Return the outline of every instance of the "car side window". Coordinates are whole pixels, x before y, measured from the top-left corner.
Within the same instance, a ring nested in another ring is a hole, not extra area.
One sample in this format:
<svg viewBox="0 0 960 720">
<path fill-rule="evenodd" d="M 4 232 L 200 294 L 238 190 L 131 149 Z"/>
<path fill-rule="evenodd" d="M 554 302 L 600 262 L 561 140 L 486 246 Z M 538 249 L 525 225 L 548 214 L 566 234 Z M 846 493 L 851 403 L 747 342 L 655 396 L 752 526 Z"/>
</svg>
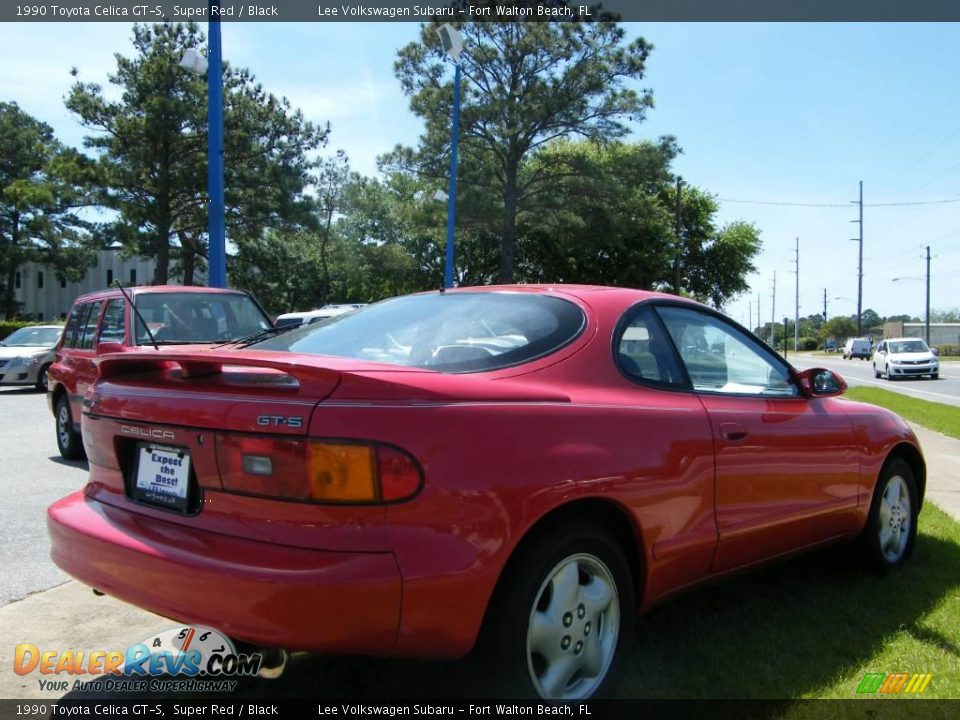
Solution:
<svg viewBox="0 0 960 720">
<path fill-rule="evenodd" d="M 790 397 L 799 395 L 799 390 L 785 365 L 779 363 L 755 340 L 716 316 L 690 309 L 674 307 L 659 307 L 657 311 L 664 323 L 682 359 L 695 391 L 705 393 L 739 394 Z"/>
<path fill-rule="evenodd" d="M 83 313 L 89 306 L 85 303 L 75 303 L 72 309 L 64 330 L 62 347 L 67 348 L 72 348 L 75 342 L 78 327 Z"/>
<path fill-rule="evenodd" d="M 687 379 L 672 347 L 653 311 L 649 308 L 643 308 L 639 312 L 627 311 L 633 315 L 622 328 L 614 346 L 615 352 L 615 360 L 622 371 L 632 379 L 647 383 L 669 387 L 687 387 Z"/>
<path fill-rule="evenodd" d="M 103 318 L 97 342 L 124 342 L 125 338 L 125 325 L 124 321 L 125 301 L 121 299 L 113 299 L 108 303 L 103 315 Z"/>
<path fill-rule="evenodd" d="M 83 325 L 79 330 L 75 347 L 79 349 L 92 349 L 97 326 L 103 301 L 96 301 L 90 305 L 90 311 L 86 316 Z"/>
</svg>

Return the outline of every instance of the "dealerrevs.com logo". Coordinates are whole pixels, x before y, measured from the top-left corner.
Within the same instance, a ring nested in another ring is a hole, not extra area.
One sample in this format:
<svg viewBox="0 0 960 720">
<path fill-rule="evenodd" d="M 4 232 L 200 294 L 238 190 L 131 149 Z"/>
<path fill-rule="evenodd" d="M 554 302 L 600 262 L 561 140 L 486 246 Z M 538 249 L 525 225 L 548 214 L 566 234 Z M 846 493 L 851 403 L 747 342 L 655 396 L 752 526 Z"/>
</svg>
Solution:
<svg viewBox="0 0 960 720">
<path fill-rule="evenodd" d="M 14 670 L 20 676 L 39 674 L 38 685 L 41 691 L 138 692 L 147 691 L 162 692 L 183 691 L 206 692 L 228 692 L 234 690 L 237 682 L 229 678 L 257 676 L 263 659 L 261 654 L 239 654 L 232 641 L 217 630 L 200 626 L 188 626 L 168 629 L 121 650 L 102 649 L 90 651 L 42 649 L 32 643 L 21 643 L 15 647 Z"/>
</svg>

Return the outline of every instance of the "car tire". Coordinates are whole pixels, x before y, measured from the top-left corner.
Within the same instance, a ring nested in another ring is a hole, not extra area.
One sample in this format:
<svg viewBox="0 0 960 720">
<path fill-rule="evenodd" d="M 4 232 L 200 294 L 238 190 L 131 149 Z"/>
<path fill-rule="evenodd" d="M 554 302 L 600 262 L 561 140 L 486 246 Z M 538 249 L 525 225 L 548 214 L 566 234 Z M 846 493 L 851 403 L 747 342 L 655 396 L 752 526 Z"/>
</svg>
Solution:
<svg viewBox="0 0 960 720">
<path fill-rule="evenodd" d="M 892 379 L 890 371 L 889 366 L 887 366 L 884 371 L 884 379 L 889 382 L 892 382 Z"/>
<path fill-rule="evenodd" d="M 35 388 L 38 392 L 42 392 L 46 393 L 48 390 L 48 381 L 47 372 L 50 366 L 50 363 L 44 365 L 39 369 L 35 386 Z"/>
<path fill-rule="evenodd" d="M 494 597 L 485 631 L 486 657 L 498 681 L 497 694 L 558 700 L 577 700 L 600 696 L 608 692 L 633 635 L 635 606 L 632 574 L 622 549 L 608 533 L 593 524 L 578 523 L 560 533 L 544 533 L 534 539 L 508 567 Z"/>
<path fill-rule="evenodd" d="M 69 460 L 76 460 L 84 457 L 84 451 L 80 435 L 74 429 L 68 400 L 66 395 L 61 395 L 58 399 L 55 406 L 55 426 L 58 450 L 63 458 Z"/>
<path fill-rule="evenodd" d="M 933 380 L 937 380 L 939 379 L 939 375 L 938 373 L 934 373 L 929 377 Z"/>
<path fill-rule="evenodd" d="M 866 526 L 860 539 L 861 554 L 866 565 L 870 568 L 885 572 L 898 568 L 910 560 L 916 540 L 919 498 L 914 473 L 910 465 L 904 460 L 898 458 L 890 461 L 884 466 L 875 487 Z"/>
</svg>

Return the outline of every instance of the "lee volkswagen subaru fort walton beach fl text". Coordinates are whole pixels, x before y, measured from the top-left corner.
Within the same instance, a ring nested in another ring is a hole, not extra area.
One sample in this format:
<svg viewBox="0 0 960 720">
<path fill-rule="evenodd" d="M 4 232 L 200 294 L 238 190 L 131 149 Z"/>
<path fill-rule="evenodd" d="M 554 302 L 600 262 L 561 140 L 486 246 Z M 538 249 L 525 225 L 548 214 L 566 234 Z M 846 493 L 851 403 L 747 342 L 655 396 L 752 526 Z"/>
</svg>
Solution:
<svg viewBox="0 0 960 720">
<path fill-rule="evenodd" d="M 86 394 L 82 421 L 90 483 L 49 507 L 52 555 L 58 566 L 98 590 L 179 621 L 215 627 L 243 642 L 294 650 L 451 658 L 468 654 L 482 632 L 503 692 L 559 699 L 587 698 L 607 690 L 628 647 L 637 613 L 685 587 L 826 543 L 856 541 L 864 563 L 888 571 L 910 558 L 925 486 L 925 464 L 915 435 L 899 417 L 878 407 L 841 400 L 844 381 L 825 368 L 798 372 L 745 329 L 705 306 L 672 296 L 625 289 L 575 286 L 508 286 L 434 292 L 397 298 L 253 344 L 220 349 L 162 348 L 158 351 L 99 355 L 99 375 Z"/>
</svg>

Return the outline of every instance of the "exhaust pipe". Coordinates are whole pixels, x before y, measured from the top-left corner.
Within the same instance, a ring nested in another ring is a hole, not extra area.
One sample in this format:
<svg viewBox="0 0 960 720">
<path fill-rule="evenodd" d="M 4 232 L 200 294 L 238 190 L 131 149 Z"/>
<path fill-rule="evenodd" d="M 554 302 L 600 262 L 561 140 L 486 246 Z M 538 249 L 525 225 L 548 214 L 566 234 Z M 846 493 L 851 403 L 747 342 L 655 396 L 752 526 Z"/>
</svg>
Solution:
<svg viewBox="0 0 960 720">
<path fill-rule="evenodd" d="M 283 649 L 275 648 L 265 648 L 259 651 L 263 659 L 261 665 L 258 675 L 261 679 L 274 680 L 280 678 L 285 671 L 290 657 L 289 652 Z"/>
<path fill-rule="evenodd" d="M 262 658 L 257 677 L 268 680 L 274 680 L 280 678 L 286 670 L 290 655 L 289 651 L 279 648 L 262 646 L 241 641 L 233 640 L 235 648 L 238 653 L 250 655 L 257 654 Z"/>
</svg>

